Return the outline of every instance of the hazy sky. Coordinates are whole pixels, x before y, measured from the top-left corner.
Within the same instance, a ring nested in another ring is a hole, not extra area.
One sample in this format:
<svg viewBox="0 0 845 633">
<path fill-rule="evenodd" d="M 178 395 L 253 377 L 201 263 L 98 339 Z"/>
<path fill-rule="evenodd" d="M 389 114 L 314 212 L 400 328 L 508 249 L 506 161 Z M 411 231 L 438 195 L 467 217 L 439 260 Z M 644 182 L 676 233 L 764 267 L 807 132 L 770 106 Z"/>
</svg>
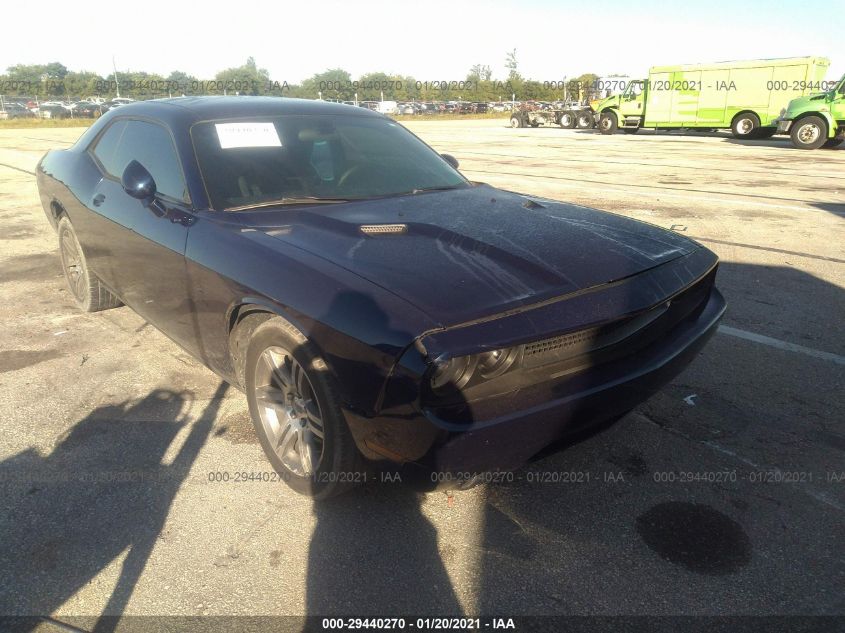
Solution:
<svg viewBox="0 0 845 633">
<path fill-rule="evenodd" d="M 210 78 L 221 69 L 242 64 L 251 55 L 276 80 L 294 83 L 333 66 L 345 68 L 355 77 L 370 71 L 408 74 L 422 81 L 463 79 L 473 63 L 490 64 L 497 79 L 505 77 L 505 52 L 516 47 L 520 73 L 543 82 L 586 73 L 641 75 L 652 65 L 812 55 L 828 56 L 832 63 L 828 79 L 845 73 L 845 0 L 726 1 L 689 2 L 656 0 L 628 3 L 615 0 L 582 1 L 414 1 L 366 2 L 348 1 L 201 3 L 182 4 L 160 0 L 103 2 L 92 5 L 66 1 L 42 0 L 37 3 L 37 15 L 28 4 L 16 3 L 4 9 L 5 27 L 0 48 L 0 66 L 60 61 L 73 70 L 92 70 L 104 75 L 110 73 L 113 53 L 119 70 L 144 70 L 165 75 L 176 68 L 201 78 Z"/>
</svg>

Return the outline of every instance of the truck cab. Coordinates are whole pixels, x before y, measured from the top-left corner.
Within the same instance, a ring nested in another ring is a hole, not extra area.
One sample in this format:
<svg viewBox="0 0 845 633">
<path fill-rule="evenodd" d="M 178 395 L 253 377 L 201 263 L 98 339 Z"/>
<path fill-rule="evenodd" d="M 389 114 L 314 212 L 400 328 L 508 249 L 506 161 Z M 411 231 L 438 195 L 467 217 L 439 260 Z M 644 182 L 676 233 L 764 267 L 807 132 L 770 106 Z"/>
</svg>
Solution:
<svg viewBox="0 0 845 633">
<path fill-rule="evenodd" d="M 611 96 L 599 101 L 593 106 L 599 131 L 603 133 L 612 133 L 619 129 L 628 132 L 635 132 L 641 127 L 643 119 L 647 85 L 646 80 L 634 80 L 629 82 L 622 93 Z"/>
<path fill-rule="evenodd" d="M 845 142 L 845 74 L 832 88 L 825 92 L 811 94 L 791 100 L 777 120 L 778 132 L 789 133 L 794 147 L 801 149 L 833 148 Z"/>
</svg>

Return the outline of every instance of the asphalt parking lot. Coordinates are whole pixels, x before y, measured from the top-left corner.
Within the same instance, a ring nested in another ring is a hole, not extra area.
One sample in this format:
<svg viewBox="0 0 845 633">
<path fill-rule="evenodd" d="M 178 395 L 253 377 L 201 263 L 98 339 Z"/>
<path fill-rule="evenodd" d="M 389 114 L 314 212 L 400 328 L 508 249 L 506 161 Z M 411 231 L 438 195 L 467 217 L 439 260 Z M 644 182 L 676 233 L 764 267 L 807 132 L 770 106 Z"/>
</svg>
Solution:
<svg viewBox="0 0 845 633">
<path fill-rule="evenodd" d="M 552 614 L 845 614 L 845 336 L 845 148 L 802 153 L 783 139 L 742 143 L 722 134 L 653 134 L 603 136 L 587 131 L 507 128 L 498 120 L 407 123 L 408 127 L 440 151 L 456 155 L 466 176 L 513 190 L 604 209 L 680 231 L 718 252 L 722 262 L 717 282 L 730 305 L 722 329 L 690 367 L 656 396 L 611 428 L 534 463 L 506 482 L 462 492 L 419 494 L 401 484 L 372 484 L 319 506 L 276 483 L 234 480 L 237 474 L 270 471 L 251 429 L 245 399 L 125 307 L 88 316 L 76 311 L 62 276 L 55 237 L 42 213 L 32 172 L 42 153 L 74 142 L 80 129 L 0 130 L 0 491 L 0 614 L 49 614 L 66 621 L 103 614 L 476 614 L 529 615 Z"/>
</svg>

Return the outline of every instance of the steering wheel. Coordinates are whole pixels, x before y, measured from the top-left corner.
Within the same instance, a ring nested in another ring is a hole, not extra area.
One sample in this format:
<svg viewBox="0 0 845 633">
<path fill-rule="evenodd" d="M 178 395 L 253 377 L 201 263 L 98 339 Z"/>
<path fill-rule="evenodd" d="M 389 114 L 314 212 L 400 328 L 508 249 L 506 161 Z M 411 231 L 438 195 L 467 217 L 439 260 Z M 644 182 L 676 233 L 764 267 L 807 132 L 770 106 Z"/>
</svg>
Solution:
<svg viewBox="0 0 845 633">
<path fill-rule="evenodd" d="M 337 188 L 342 188 L 346 183 L 350 177 L 363 171 L 363 165 L 359 163 L 356 163 L 346 170 L 339 178 L 337 184 Z"/>
</svg>

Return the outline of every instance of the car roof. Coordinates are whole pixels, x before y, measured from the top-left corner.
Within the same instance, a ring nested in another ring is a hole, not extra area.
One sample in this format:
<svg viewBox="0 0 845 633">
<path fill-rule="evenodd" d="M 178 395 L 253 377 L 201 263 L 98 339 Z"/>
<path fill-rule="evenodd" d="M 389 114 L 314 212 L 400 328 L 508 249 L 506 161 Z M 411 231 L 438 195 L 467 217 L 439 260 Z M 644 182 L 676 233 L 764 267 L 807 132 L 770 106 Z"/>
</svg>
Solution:
<svg viewBox="0 0 845 633">
<path fill-rule="evenodd" d="M 261 116 L 275 116 L 289 114 L 330 114 L 380 117 L 381 115 L 362 108 L 354 109 L 342 103 L 282 97 L 234 96 L 202 96 L 200 97 L 181 97 L 131 102 L 119 108 L 120 116 L 144 116 L 154 118 L 171 125 L 190 125 L 199 121 L 222 119 L 231 119 Z"/>
</svg>

